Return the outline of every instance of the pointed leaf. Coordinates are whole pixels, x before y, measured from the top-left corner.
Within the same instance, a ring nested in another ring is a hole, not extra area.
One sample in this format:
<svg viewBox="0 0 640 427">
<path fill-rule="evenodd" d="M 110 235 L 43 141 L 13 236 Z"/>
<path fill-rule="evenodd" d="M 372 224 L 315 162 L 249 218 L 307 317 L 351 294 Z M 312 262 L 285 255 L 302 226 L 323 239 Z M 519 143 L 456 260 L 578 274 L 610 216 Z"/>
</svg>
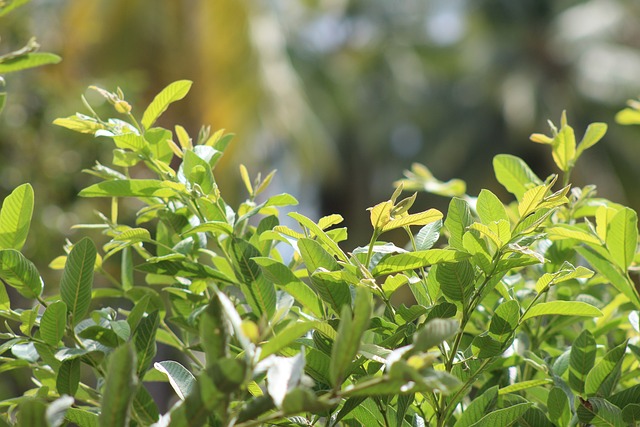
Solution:
<svg viewBox="0 0 640 427">
<path fill-rule="evenodd" d="M 462 250 L 463 246 L 462 237 L 467 228 L 473 221 L 471 217 L 470 209 L 468 204 L 465 200 L 458 198 L 453 198 L 450 202 L 446 220 L 444 221 L 444 225 L 449 233 L 449 244 L 454 248 Z"/>
<path fill-rule="evenodd" d="M 502 154 L 494 157 L 493 164 L 496 177 L 499 182 L 511 193 L 515 195 L 519 201 L 526 191 L 530 188 L 534 186 L 543 184 L 541 180 L 531 170 L 527 164 L 521 159 L 515 156 Z"/>
<path fill-rule="evenodd" d="M 586 376 L 584 391 L 588 396 L 594 396 L 598 393 L 605 382 L 610 375 L 615 374 L 617 369 L 619 370 L 627 348 L 627 343 L 625 342 L 617 346 L 605 354 L 605 355 Z M 607 396 L 609 395 L 610 390 L 606 393 L 601 393 Z"/>
<path fill-rule="evenodd" d="M 567 172 L 572 168 L 575 161 L 576 153 L 576 144 L 574 131 L 572 127 L 565 125 L 562 128 L 554 138 L 552 144 L 552 152 L 553 158 L 556 164 L 562 171 Z"/>
<path fill-rule="evenodd" d="M 505 427 L 513 425 L 532 405 L 532 403 L 521 403 L 502 409 L 496 410 L 484 416 L 477 422 L 471 425 L 471 427 L 490 427 L 503 426 Z"/>
<path fill-rule="evenodd" d="M 34 299 L 41 295 L 43 286 L 42 280 L 35 266 L 19 252 L 13 249 L 0 250 L 0 278 L 8 284 L 16 289 L 19 293 L 27 298 Z"/>
<path fill-rule="evenodd" d="M 421 228 L 419 232 L 415 235 L 416 249 L 419 251 L 431 249 L 438 239 L 440 235 L 440 230 L 443 224 L 441 220 L 438 220 Z"/>
<path fill-rule="evenodd" d="M 31 52 L 10 59 L 0 60 L 0 74 L 4 74 L 8 73 L 50 64 L 55 64 L 61 62 L 61 57 L 55 54 L 40 52 Z"/>
<path fill-rule="evenodd" d="M 383 226 L 381 231 L 383 232 L 402 227 L 414 225 L 426 225 L 442 219 L 442 213 L 435 209 L 429 209 L 428 211 L 399 217 L 388 222 Z"/>
<path fill-rule="evenodd" d="M 152 361 L 156 354 L 157 349 L 156 342 L 156 334 L 159 324 L 159 312 L 156 310 L 145 317 L 141 319 L 138 326 L 135 331 L 133 339 L 135 343 L 136 355 L 138 363 L 136 372 L 140 374 L 144 373 L 150 366 Z"/>
<path fill-rule="evenodd" d="M 503 204 L 495 194 L 488 190 L 482 189 L 479 195 L 476 204 L 476 210 L 483 224 L 487 225 L 493 222 L 501 220 L 510 221 Z"/>
<path fill-rule="evenodd" d="M 550 392 L 547 401 L 547 407 L 551 421 L 558 425 L 568 425 L 571 418 L 571 406 L 567 394 L 559 387 L 553 387 Z"/>
<path fill-rule="evenodd" d="M 419 251 L 386 256 L 381 260 L 373 270 L 372 274 L 376 277 L 384 275 L 403 272 L 435 264 L 446 263 L 455 263 L 455 261 L 462 261 L 469 258 L 469 254 L 460 251 L 447 249 L 431 249 L 427 250 Z"/>
<path fill-rule="evenodd" d="M 627 423 L 624 423 L 621 409 L 601 398 L 591 398 L 586 401 L 581 402 L 577 409 L 577 415 L 580 422 L 596 427 L 628 427 Z"/>
<path fill-rule="evenodd" d="M 260 251 L 248 242 L 241 239 L 233 238 L 231 245 L 231 255 L 233 258 L 235 266 L 238 270 L 244 286 L 242 288 L 249 304 L 257 315 L 264 315 L 268 318 L 272 317 L 276 308 L 276 295 L 275 286 L 263 276 L 261 269 L 258 265 L 252 258 L 261 256 Z"/>
<path fill-rule="evenodd" d="M 111 354 L 108 365 L 101 405 L 101 412 L 99 416 L 99 421 L 100 427 L 125 427 L 129 425 L 131 405 L 134 396 L 137 383 L 135 372 L 136 361 L 135 354 L 131 345 L 127 344 L 118 348 Z"/>
<path fill-rule="evenodd" d="M 592 333 L 588 330 L 584 330 L 575 340 L 571 348 L 569 370 L 569 385 L 575 390 L 580 393 L 584 392 L 585 381 L 589 371 L 593 368 L 596 355 L 596 343 Z"/>
<path fill-rule="evenodd" d="M 65 332 L 67 316 L 67 305 L 62 301 L 57 301 L 52 303 L 45 309 L 40 322 L 40 336 L 46 343 L 53 347 L 57 347 Z"/>
<path fill-rule="evenodd" d="M 588 126 L 583 138 L 579 144 L 577 149 L 576 158 L 582 154 L 585 150 L 593 146 L 601 140 L 607 131 L 607 123 L 592 123 Z"/>
<path fill-rule="evenodd" d="M 498 394 L 498 386 L 494 386 L 477 395 L 465 409 L 461 414 L 459 419 L 455 423 L 454 427 L 468 427 L 477 422 L 486 414 L 489 413 L 496 403 Z"/>
<path fill-rule="evenodd" d="M 614 262 L 624 271 L 630 266 L 633 260 L 637 247 L 638 234 L 637 215 L 635 211 L 629 208 L 625 207 L 615 214 L 609 223 L 606 238 L 606 245 Z"/>
<path fill-rule="evenodd" d="M 535 317 L 547 315 L 581 316 L 588 317 L 599 317 L 604 314 L 599 309 L 592 305 L 581 301 L 550 301 L 552 302 L 538 303 L 533 307 L 522 317 L 522 321 Z"/>
<path fill-rule="evenodd" d="M 171 83 L 166 87 L 157 95 L 155 97 L 144 113 L 141 122 L 145 129 L 150 128 L 161 114 L 167 109 L 170 104 L 184 98 L 191 88 L 192 82 L 187 80 L 181 80 Z"/>
<path fill-rule="evenodd" d="M 14 249 L 20 251 L 26 242 L 32 216 L 34 201 L 34 194 L 33 189 L 30 184 L 23 184 L 13 190 L 11 194 L 4 199 L 0 213 L 0 249 Z"/>
<path fill-rule="evenodd" d="M 154 364 L 155 369 L 161 372 L 167 376 L 172 387 L 180 399 L 184 400 L 186 396 L 190 393 L 194 386 L 195 378 L 192 373 L 179 363 L 174 361 L 162 361 Z"/>
<path fill-rule="evenodd" d="M 226 320 L 223 316 L 223 311 L 218 294 L 215 292 L 206 308 L 200 316 L 200 325 L 199 329 L 201 346 L 205 354 L 206 366 L 211 366 L 221 358 L 228 357 L 229 339 L 229 333 Z"/>
<path fill-rule="evenodd" d="M 74 245 L 67 259 L 60 285 L 60 291 L 62 300 L 73 317 L 73 323 L 76 324 L 87 314 L 91 300 L 91 293 L 96 255 L 96 249 L 93 242 L 86 237 Z"/>
</svg>

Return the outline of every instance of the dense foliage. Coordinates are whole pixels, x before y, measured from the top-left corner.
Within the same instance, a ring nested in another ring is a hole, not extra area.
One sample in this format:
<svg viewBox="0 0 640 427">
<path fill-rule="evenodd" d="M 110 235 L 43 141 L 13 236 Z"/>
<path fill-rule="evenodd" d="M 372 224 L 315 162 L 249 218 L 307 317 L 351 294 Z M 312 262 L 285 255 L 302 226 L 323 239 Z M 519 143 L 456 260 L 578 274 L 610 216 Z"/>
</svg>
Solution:
<svg viewBox="0 0 640 427">
<path fill-rule="evenodd" d="M 164 88 L 138 117 L 122 93 L 93 88 L 111 104 L 116 116 L 105 118 L 84 101 L 87 112 L 56 120 L 55 124 L 114 143 L 112 165 L 97 164 L 88 172 L 99 180 L 81 191 L 80 196 L 111 200 L 111 210 L 100 214 L 98 223 L 79 226 L 100 229 L 109 241 L 98 249 L 89 237 L 70 243 L 51 266 L 63 269 L 59 287 L 43 282 L 34 264 L 19 252 L 26 241 L 34 205 L 32 188 L 25 183 L 4 200 L 0 214 L 0 279 L 34 304 L 19 309 L 0 287 L 0 315 L 6 320 L 0 370 L 30 367 L 35 387 L 24 395 L 3 401 L 1 424 L 107 426 L 141 425 L 172 426 L 334 425 L 501 426 L 632 425 L 640 416 L 637 337 L 640 296 L 631 276 L 637 261 L 637 214 L 631 209 L 596 196 L 595 187 L 570 188 L 570 176 L 580 155 L 603 138 L 607 125 L 591 123 L 579 143 L 564 114 L 558 128 L 551 123 L 551 135 L 533 134 L 532 141 L 548 145 L 560 173 L 541 180 L 520 157 L 497 155 L 493 163 L 496 178 L 516 200 L 505 203 L 487 189 L 469 197 L 462 181 L 438 182 L 424 166 L 416 164 L 389 199 L 370 208 L 371 241 L 347 252 L 339 245 L 348 236 L 339 214 L 312 220 L 296 212 L 287 214 L 297 226 L 281 225 L 280 208 L 298 203 L 290 194 L 268 195 L 272 174 L 252 179 L 243 165 L 240 170 L 249 198 L 234 208 L 223 200 L 213 172 L 232 136 L 205 128 L 193 139 L 180 124 L 171 130 L 155 126 L 157 118 L 174 102 L 186 96 L 192 83 L 183 79 Z M 400 199 L 403 190 L 422 190 L 452 197 L 446 215 L 434 209 L 410 214 L 416 195 Z M 176 394 L 176 404 L 161 415 L 146 386 L 152 381 L 169 381 Z M 138 200 L 135 225 L 118 222 L 124 198 Z M 384 240 L 385 232 L 404 229 L 410 243 L 404 248 Z M 640 112 L 635 102 L 618 116 L 620 122 L 639 123 Z M 157 346 L 174 347 L 184 360 L 157 360 Z M 107 277 L 109 287 L 93 287 L 95 274 Z M 120 266 L 120 275 L 110 274 L 112 262 Z"/>
</svg>

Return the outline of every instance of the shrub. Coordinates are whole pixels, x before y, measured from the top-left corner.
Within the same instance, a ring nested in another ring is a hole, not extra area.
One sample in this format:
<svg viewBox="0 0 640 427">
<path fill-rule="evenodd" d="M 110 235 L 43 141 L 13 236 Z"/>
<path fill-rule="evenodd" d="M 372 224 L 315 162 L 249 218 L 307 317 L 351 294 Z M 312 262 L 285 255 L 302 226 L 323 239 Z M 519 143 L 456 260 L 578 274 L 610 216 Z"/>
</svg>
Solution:
<svg viewBox="0 0 640 427">
<path fill-rule="evenodd" d="M 368 209 L 373 234 L 369 243 L 346 252 L 340 245 L 348 235 L 337 214 L 314 221 L 294 211 L 288 215 L 298 226 L 280 225 L 279 208 L 298 203 L 288 194 L 266 195 L 273 173 L 252 179 L 244 166 L 239 167 L 249 198 L 235 208 L 225 204 L 212 173 L 232 136 L 204 128 L 193 140 L 179 124 L 172 131 L 154 125 L 172 102 L 185 98 L 192 82 L 179 80 L 165 88 L 137 119 L 120 89 L 113 93 L 97 88 L 118 115 L 104 119 L 85 101 L 88 112 L 56 120 L 57 125 L 113 141 L 113 165 L 97 164 L 88 172 L 100 180 L 81 191 L 79 196 L 110 199 L 112 208 L 87 227 L 101 229 L 108 241 L 98 249 L 89 237 L 70 244 L 52 266 L 63 268 L 60 284 L 43 284 L 36 267 L 19 252 L 26 241 L 33 205 L 33 189 L 25 183 L 4 200 L 0 214 L 0 279 L 34 303 L 27 308 L 17 308 L 0 286 L 0 316 L 6 319 L 0 371 L 28 367 L 35 387 L 22 396 L 4 400 L 0 425 L 62 425 L 69 422 L 80 426 L 253 426 L 262 425 L 505 426 L 630 425 L 640 418 L 640 385 L 637 380 L 639 293 L 631 276 L 637 261 L 637 215 L 632 209 L 596 196 L 595 186 L 570 187 L 570 175 L 580 155 L 603 138 L 607 125 L 591 123 L 579 144 L 563 113 L 559 129 L 551 125 L 551 136 L 532 134 L 532 141 L 549 145 L 560 174 L 541 179 L 521 159 L 507 154 L 494 157 L 495 177 L 515 199 L 505 204 L 489 189 L 472 198 L 461 181 L 438 182 L 424 166 L 415 164 L 388 200 Z M 452 197 L 446 216 L 434 209 L 410 214 L 416 194 L 400 199 L 404 190 L 425 191 Z M 161 415 L 146 386 L 150 381 L 168 381 L 175 392 L 175 405 Z M 123 198 L 137 199 L 141 206 L 132 225 L 119 223 Z M 383 240 L 388 230 L 405 230 L 409 243 L 405 248 Z M 157 346 L 172 347 L 184 356 L 181 360 L 157 360 Z M 407 304 L 394 303 L 392 296 L 402 289 L 410 295 Z M 109 287 L 94 287 L 94 274 L 106 277 Z M 623 114 L 637 118 L 637 108 Z M 120 266 L 115 276 L 110 264 Z"/>
</svg>

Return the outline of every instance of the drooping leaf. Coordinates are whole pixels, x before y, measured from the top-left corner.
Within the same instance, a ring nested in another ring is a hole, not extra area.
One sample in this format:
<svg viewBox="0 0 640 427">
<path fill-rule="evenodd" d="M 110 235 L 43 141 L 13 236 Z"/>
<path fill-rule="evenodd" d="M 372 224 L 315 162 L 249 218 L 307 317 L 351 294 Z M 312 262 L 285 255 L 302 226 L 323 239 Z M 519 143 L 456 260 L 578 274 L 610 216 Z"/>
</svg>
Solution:
<svg viewBox="0 0 640 427">
<path fill-rule="evenodd" d="M 579 393 L 583 393 L 586 379 L 588 374 L 594 365 L 596 354 L 596 343 L 592 333 L 586 328 L 576 339 L 573 343 L 570 354 L 569 375 L 569 385 Z"/>
<path fill-rule="evenodd" d="M 91 294 L 96 256 L 96 249 L 94 244 L 90 239 L 85 237 L 74 245 L 67 259 L 60 284 L 60 290 L 62 301 L 66 304 L 67 308 L 72 315 L 73 323 L 76 324 L 87 314 L 91 300 Z"/>
<path fill-rule="evenodd" d="M 117 349 L 110 355 L 105 382 L 104 391 L 102 395 L 101 410 L 99 417 L 99 423 L 100 427 L 125 427 L 129 425 L 131 405 L 135 392 L 137 384 L 136 369 L 136 358 L 134 350 L 130 344 L 125 344 Z"/>
<path fill-rule="evenodd" d="M 522 321 L 535 317 L 547 315 L 579 316 L 590 317 L 599 317 L 604 314 L 599 309 L 592 305 L 581 301 L 550 301 L 552 302 L 538 303 L 533 307 L 523 316 Z"/>
<path fill-rule="evenodd" d="M 25 244 L 29 230 L 34 206 L 34 194 L 33 189 L 30 184 L 23 184 L 11 191 L 11 194 L 4 199 L 0 213 L 0 249 L 13 249 L 20 251 Z"/>
<path fill-rule="evenodd" d="M 43 340 L 52 347 L 56 347 L 64 335 L 66 326 L 67 312 L 67 305 L 62 301 L 57 301 L 52 303 L 45 309 L 40 322 L 40 335 Z"/>
<path fill-rule="evenodd" d="M 192 373 L 179 363 L 174 361 L 163 361 L 154 363 L 154 368 L 167 376 L 172 387 L 180 399 L 184 400 L 187 395 L 189 395 L 194 386 L 195 378 Z"/>
<path fill-rule="evenodd" d="M 155 97 L 144 113 L 141 122 L 145 129 L 150 128 L 161 114 L 167 109 L 170 104 L 184 98 L 191 88 L 192 82 L 187 80 L 181 80 L 171 83 L 166 87 L 157 95 Z"/>
<path fill-rule="evenodd" d="M 27 259 L 19 252 L 13 249 L 7 249 L 5 250 L 0 250 L 0 278 L 15 289 L 21 294 L 27 298 L 34 299 L 41 295 L 43 286 L 42 280 L 35 266 L 32 262 Z"/>
</svg>

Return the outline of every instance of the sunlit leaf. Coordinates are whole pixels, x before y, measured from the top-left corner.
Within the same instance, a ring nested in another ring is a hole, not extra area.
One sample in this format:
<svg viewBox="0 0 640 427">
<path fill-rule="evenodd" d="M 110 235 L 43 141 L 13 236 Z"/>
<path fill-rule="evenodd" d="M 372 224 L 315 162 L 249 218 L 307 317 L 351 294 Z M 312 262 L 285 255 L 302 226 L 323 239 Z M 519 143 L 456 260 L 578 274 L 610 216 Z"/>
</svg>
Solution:
<svg viewBox="0 0 640 427">
<path fill-rule="evenodd" d="M 157 95 L 155 97 L 144 113 L 141 122 L 146 129 L 150 128 L 161 114 L 167 109 L 170 104 L 184 98 L 191 88 L 192 82 L 187 80 L 181 80 L 171 83 L 166 87 Z"/>
<path fill-rule="evenodd" d="M 180 399 L 184 400 L 185 398 L 191 391 L 194 386 L 195 378 L 186 368 L 179 363 L 174 361 L 163 361 L 154 363 L 154 368 L 167 376 L 172 387 Z"/>
<path fill-rule="evenodd" d="M 587 303 L 579 301 L 552 301 L 548 302 L 538 303 L 533 307 L 522 317 L 522 321 L 535 317 L 547 315 L 579 316 L 592 317 L 599 317 L 604 314 L 597 308 Z"/>
<path fill-rule="evenodd" d="M 91 239 L 85 237 L 74 245 L 67 259 L 60 284 L 60 293 L 62 300 L 66 305 L 72 316 L 74 324 L 77 324 L 88 312 L 91 301 L 91 291 L 93 283 L 94 268 L 96 256 L 96 249 Z"/>
<path fill-rule="evenodd" d="M 33 189 L 30 184 L 23 184 L 14 189 L 9 196 L 4 199 L 0 213 L 0 249 L 10 249 L 21 250 L 26 241 L 29 230 L 34 204 L 34 194 Z"/>
</svg>

